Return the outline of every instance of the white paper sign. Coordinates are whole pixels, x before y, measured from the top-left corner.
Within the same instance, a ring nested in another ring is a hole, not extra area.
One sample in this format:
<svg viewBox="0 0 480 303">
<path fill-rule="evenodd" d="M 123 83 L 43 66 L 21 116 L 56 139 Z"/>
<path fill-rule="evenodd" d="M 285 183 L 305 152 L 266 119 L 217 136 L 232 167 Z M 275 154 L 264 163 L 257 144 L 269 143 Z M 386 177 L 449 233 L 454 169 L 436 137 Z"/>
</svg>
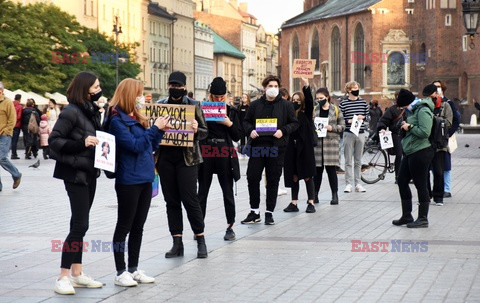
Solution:
<svg viewBox="0 0 480 303">
<path fill-rule="evenodd" d="M 316 117 L 315 116 L 314 123 L 317 135 L 319 138 L 322 137 L 326 137 L 327 133 L 327 130 L 326 126 L 328 125 L 328 118 Z"/>
<path fill-rule="evenodd" d="M 354 115 L 352 119 L 352 123 L 350 129 L 350 131 L 358 137 L 361 125 L 362 125 L 363 121 L 364 120 L 359 120 L 357 115 Z"/>
<path fill-rule="evenodd" d="M 99 140 L 99 144 L 95 148 L 95 160 L 94 167 L 99 169 L 103 169 L 111 172 L 115 172 L 115 158 L 116 152 L 115 141 L 115 137 L 108 133 L 100 131 L 96 131 L 96 136 Z"/>
<path fill-rule="evenodd" d="M 379 136 L 381 148 L 385 150 L 385 149 L 392 148 L 394 147 L 392 135 L 391 131 L 386 131 L 384 135 L 381 131 L 379 134 Z"/>
</svg>

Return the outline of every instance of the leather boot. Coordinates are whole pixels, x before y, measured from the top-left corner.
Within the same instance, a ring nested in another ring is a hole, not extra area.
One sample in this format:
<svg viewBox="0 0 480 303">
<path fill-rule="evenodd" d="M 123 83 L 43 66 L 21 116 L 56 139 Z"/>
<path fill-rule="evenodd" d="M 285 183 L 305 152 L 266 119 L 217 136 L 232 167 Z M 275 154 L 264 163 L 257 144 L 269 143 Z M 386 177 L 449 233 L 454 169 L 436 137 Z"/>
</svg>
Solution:
<svg viewBox="0 0 480 303">
<path fill-rule="evenodd" d="M 420 202 L 420 204 L 418 210 L 418 219 L 411 223 L 406 224 L 408 228 L 427 228 L 429 224 L 427 219 L 428 215 L 429 206 L 430 202 Z"/>
<path fill-rule="evenodd" d="M 393 225 L 400 226 L 406 224 L 412 223 L 414 220 L 412 214 L 411 216 L 412 206 L 412 201 L 410 200 L 402 200 L 401 205 L 402 203 L 402 214 L 401 218 L 397 220 L 393 220 L 392 223 Z"/>
<path fill-rule="evenodd" d="M 170 251 L 166 252 L 165 254 L 165 258 L 169 258 L 180 257 L 184 255 L 184 248 L 181 235 L 180 237 L 175 237 L 174 235 L 173 240 L 173 245 Z"/>
<path fill-rule="evenodd" d="M 207 258 L 208 254 L 204 236 L 198 236 L 197 234 L 197 247 L 198 249 L 197 258 Z"/>
<path fill-rule="evenodd" d="M 338 205 L 339 200 L 338 199 L 338 192 L 332 192 L 332 200 L 330 202 L 331 205 Z"/>
</svg>

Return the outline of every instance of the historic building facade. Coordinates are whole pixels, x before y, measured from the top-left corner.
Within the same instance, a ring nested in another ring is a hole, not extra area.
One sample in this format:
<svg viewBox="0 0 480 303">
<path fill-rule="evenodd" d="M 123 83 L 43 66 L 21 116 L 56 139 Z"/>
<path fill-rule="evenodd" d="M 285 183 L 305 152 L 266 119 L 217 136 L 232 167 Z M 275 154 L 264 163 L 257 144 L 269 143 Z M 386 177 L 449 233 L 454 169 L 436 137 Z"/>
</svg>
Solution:
<svg viewBox="0 0 480 303">
<path fill-rule="evenodd" d="M 208 25 L 199 21 L 194 21 L 195 31 L 195 82 L 194 97 L 198 100 L 203 100 L 207 97 L 209 85 L 213 79 L 214 75 L 213 70 L 214 48 L 213 32 Z"/>
</svg>

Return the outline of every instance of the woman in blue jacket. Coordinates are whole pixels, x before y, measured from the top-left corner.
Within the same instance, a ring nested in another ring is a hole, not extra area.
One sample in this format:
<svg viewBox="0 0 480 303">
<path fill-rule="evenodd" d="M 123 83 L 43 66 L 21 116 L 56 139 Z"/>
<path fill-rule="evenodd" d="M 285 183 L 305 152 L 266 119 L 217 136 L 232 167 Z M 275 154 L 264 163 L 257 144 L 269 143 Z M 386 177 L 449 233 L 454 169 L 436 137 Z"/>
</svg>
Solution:
<svg viewBox="0 0 480 303">
<path fill-rule="evenodd" d="M 139 283 L 153 283 L 156 279 L 148 276 L 142 271 L 137 268 L 143 232 L 143 227 L 149 211 L 152 195 L 152 182 L 154 178 L 154 168 L 153 149 L 160 143 L 165 131 L 171 126 L 168 122 L 169 117 L 159 117 L 151 128 L 147 129 L 148 125 L 148 120 L 140 111 L 145 101 L 143 94 L 143 82 L 128 77 L 119 84 L 112 99 L 109 111 L 109 117 L 104 128 L 115 136 L 117 152 L 115 189 L 117 194 L 118 208 L 118 218 L 113 238 L 114 256 L 117 273 L 115 284 L 121 286 L 135 286 Z M 126 235 L 129 234 L 128 245 L 128 271 L 126 267 L 124 257 Z"/>
</svg>

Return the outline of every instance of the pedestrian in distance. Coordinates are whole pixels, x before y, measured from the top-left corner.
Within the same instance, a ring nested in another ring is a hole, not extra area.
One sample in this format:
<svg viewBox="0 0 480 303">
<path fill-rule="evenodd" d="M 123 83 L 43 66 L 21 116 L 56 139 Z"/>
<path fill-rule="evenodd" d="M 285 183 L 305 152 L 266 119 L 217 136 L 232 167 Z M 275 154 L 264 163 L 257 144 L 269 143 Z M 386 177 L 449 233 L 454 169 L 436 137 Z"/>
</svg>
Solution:
<svg viewBox="0 0 480 303">
<path fill-rule="evenodd" d="M 313 178 L 315 174 L 315 157 L 314 146 L 317 144 L 315 128 L 313 123 L 314 109 L 314 103 L 311 90 L 307 78 L 302 78 L 302 92 L 295 92 L 291 97 L 299 127 L 290 135 L 286 150 L 284 162 L 284 178 L 285 186 L 291 188 L 291 203 L 283 210 L 286 212 L 299 212 L 298 205 L 297 207 L 300 180 L 304 180 L 308 196 L 306 212 L 311 213 L 316 212 L 314 205 L 315 188 Z"/>
<path fill-rule="evenodd" d="M 141 81 L 129 78 L 120 81 L 110 104 L 109 114 L 104 126 L 106 131 L 115 136 L 116 156 L 116 168 L 115 189 L 117 196 L 118 212 L 117 221 L 113 238 L 114 248 L 114 256 L 117 274 L 114 281 L 117 286 L 135 286 L 139 283 L 153 283 L 156 279 L 149 276 L 142 270 L 138 269 L 138 265 L 144 227 L 148 214 L 152 197 L 152 183 L 155 178 L 153 152 L 161 141 L 165 131 L 171 127 L 168 116 L 163 116 L 156 119 L 153 126 L 148 129 L 148 119 L 140 111 L 145 102 L 143 94 L 144 87 Z M 128 247 L 128 270 L 125 261 L 125 251 Z M 128 246 L 124 243 L 128 234 Z"/>
<path fill-rule="evenodd" d="M 158 158 L 156 165 L 164 198 L 166 202 L 167 215 L 169 230 L 173 239 L 173 245 L 170 251 L 165 254 L 166 258 L 180 257 L 184 255 L 184 248 L 182 239 L 183 233 L 182 202 L 185 208 L 189 222 L 197 240 L 197 258 L 206 258 L 208 255 L 204 234 L 204 224 L 203 215 L 197 193 L 198 169 L 198 165 L 203 162 L 199 141 L 203 140 L 207 138 L 208 132 L 202 110 L 198 101 L 188 98 L 186 88 L 186 76 L 182 72 L 176 71 L 170 74 L 168 81 L 169 97 L 158 101 L 159 104 L 195 105 L 195 117 L 192 123 L 192 127 L 194 132 L 194 142 L 193 147 L 161 146 L 157 150 L 156 154 Z"/>
<path fill-rule="evenodd" d="M 39 134 L 40 144 L 41 147 L 43 152 L 43 157 L 45 160 L 49 159 L 49 150 L 48 139 L 51 132 L 51 129 L 48 123 L 48 118 L 46 114 L 42 114 L 38 134 Z"/>
<path fill-rule="evenodd" d="M 401 200 L 402 212 L 400 219 L 391 221 L 393 225 L 401 226 L 406 224 L 408 228 L 415 228 L 428 227 L 428 214 L 430 202 L 427 179 L 429 176 L 429 168 L 435 152 L 429 139 L 433 122 L 433 111 L 435 106 L 432 98 L 437 99 L 437 90 L 435 85 L 429 84 L 423 90 L 423 95 L 425 98 L 413 105 L 409 105 L 408 108 L 411 112 L 408 116 L 407 121 L 404 121 L 401 128 L 406 133 L 402 141 L 402 145 L 404 156 L 400 165 L 400 170 L 398 176 L 398 186 Z M 409 186 L 410 181 L 412 179 L 417 191 L 419 201 L 418 218 L 414 221 L 412 214 L 412 193 Z M 405 106 L 412 99 L 410 98 L 401 99 L 399 106 Z"/>
<path fill-rule="evenodd" d="M 236 235 L 233 230 L 233 226 L 235 222 L 235 204 L 233 188 L 233 183 L 240 179 L 240 170 L 237 152 L 233 144 L 234 141 L 238 141 L 243 133 L 238 112 L 236 108 L 226 103 L 226 116 L 224 121 L 207 121 L 208 135 L 206 139 L 201 141 L 203 163 L 199 164 L 199 178 L 198 176 L 199 189 L 198 194 L 204 219 L 206 215 L 207 201 L 213 175 L 216 174 L 220 185 L 222 189 L 227 226 L 224 238 L 227 241 L 235 240 Z M 227 90 L 225 81 L 220 77 L 215 77 L 210 85 L 209 101 L 221 102 L 225 102 Z"/>
<path fill-rule="evenodd" d="M 96 136 L 96 131 L 101 129 L 99 111 L 94 102 L 99 99 L 102 93 L 99 80 L 95 75 L 89 72 L 84 71 L 77 74 L 69 85 L 67 92 L 67 99 L 69 103 L 61 113 L 52 131 L 48 141 L 50 149 L 50 155 L 56 162 L 53 176 L 64 181 L 65 188 L 70 200 L 71 216 L 69 233 L 63 244 L 61 262 L 61 272 L 55 283 L 54 292 L 61 294 L 75 294 L 74 287 L 101 288 L 104 284 L 84 274 L 82 268 L 82 261 L 83 239 L 89 227 L 89 213 L 93 203 L 98 178 L 101 172 L 94 167 L 95 147 L 99 142 Z"/>
<path fill-rule="evenodd" d="M 250 105 L 251 101 L 251 99 L 248 93 L 244 93 L 240 102 L 240 103 L 237 108 L 239 115 L 240 122 L 242 123 L 242 133 L 240 141 L 240 151 L 242 151 L 247 139 L 248 139 L 244 129 L 243 128 L 243 121 L 245 117 L 247 111 Z"/>
<path fill-rule="evenodd" d="M 17 150 L 17 145 L 20 133 L 22 129 L 22 114 L 23 108 L 21 104 L 21 95 L 16 93 L 15 98 L 15 99 L 13 103 L 15 108 L 16 114 L 16 123 L 13 132 L 11 147 L 11 159 L 14 160 L 20 159 L 20 157 L 18 157 Z"/>
<path fill-rule="evenodd" d="M 35 104 L 34 100 L 30 98 L 31 99 L 27 99 L 26 106 L 22 112 L 22 124 L 23 138 L 25 149 L 25 159 L 31 159 L 32 154 L 35 159 L 38 155 L 38 126 L 40 122 L 40 116 L 35 108 Z M 37 130 L 33 131 L 29 129 L 30 119 L 31 115 L 33 115 L 37 126 Z"/>
<path fill-rule="evenodd" d="M 16 112 L 14 105 L 11 100 L 7 98 L 4 94 L 4 86 L 2 82 L 0 82 L 0 166 L 8 172 L 10 173 L 13 179 L 13 189 L 16 189 L 20 184 L 22 175 L 14 165 L 9 161 L 8 157 L 8 153 L 10 149 L 14 127 L 17 123 Z M 0 192 L 4 189 L 0 179 Z"/>
</svg>

